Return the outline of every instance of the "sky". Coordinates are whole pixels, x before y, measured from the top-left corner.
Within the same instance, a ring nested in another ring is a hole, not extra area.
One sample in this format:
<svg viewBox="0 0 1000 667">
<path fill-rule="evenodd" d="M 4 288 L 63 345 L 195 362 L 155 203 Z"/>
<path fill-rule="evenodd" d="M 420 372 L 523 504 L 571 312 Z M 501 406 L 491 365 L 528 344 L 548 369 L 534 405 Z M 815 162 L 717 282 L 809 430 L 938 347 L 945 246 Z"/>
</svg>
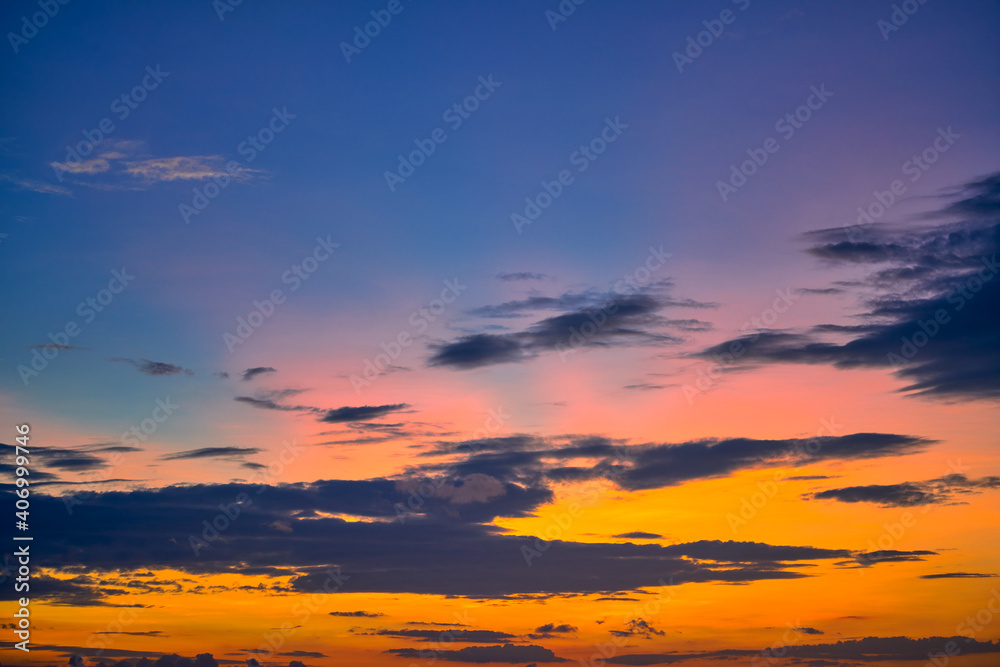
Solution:
<svg viewBox="0 0 1000 667">
<path fill-rule="evenodd" d="M 4 507 L 29 514 L 4 518 L 0 664 L 177 667 L 580 663 L 584 665 L 995 665 L 1000 653 L 1000 455 L 1000 294 L 996 253 L 1000 235 L 1000 2 L 744 0 L 681 3 L 584 1 L 272 3 L 211 0 L 157 4 L 11 0 L 0 9 L 5 94 L 0 110 L 0 444 Z M 24 545 L 30 549 L 28 587 L 17 581 Z"/>
</svg>

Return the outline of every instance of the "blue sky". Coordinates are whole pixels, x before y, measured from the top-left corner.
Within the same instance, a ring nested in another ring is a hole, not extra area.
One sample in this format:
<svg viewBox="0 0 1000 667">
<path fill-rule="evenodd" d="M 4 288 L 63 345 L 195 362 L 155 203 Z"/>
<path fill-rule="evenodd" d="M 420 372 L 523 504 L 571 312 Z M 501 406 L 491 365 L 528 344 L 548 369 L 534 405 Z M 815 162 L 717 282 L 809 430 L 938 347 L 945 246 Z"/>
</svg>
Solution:
<svg viewBox="0 0 1000 667">
<path fill-rule="evenodd" d="M 847 416 L 850 432 L 933 439 L 994 474 L 995 386 L 941 371 L 968 368 L 971 351 L 990 367 L 987 297 L 976 302 L 976 318 L 937 339 L 939 353 L 913 376 L 881 363 L 929 303 L 975 270 L 968 258 L 990 249 L 989 227 L 1000 143 L 1000 2 L 927 0 L 894 32 L 891 1 L 715 0 L 711 3 L 398 0 L 402 9 L 348 63 L 342 48 L 388 2 L 243 2 L 221 15 L 211 1 L 152 4 L 69 1 L 26 41 L 7 38 L 0 129 L 0 305 L 5 315 L 0 344 L 0 397 L 10 422 L 32 419 L 55 447 L 111 444 L 169 395 L 184 406 L 114 473 L 128 479 L 114 491 L 244 479 L 248 455 L 270 456 L 284 439 L 301 438 L 313 448 L 281 481 L 352 480 L 382 484 L 426 467 L 441 438 L 468 439 L 499 404 L 513 415 L 502 432 L 548 446 L 589 433 L 639 443 L 682 443 L 723 436 L 780 440 L 808 434 L 828 411 Z M 764 343 L 693 404 L 682 394 L 715 348 L 741 336 L 740 325 L 767 310 L 778 290 L 812 289 L 765 334 Z M 654 280 L 620 302 L 619 325 L 599 333 L 566 363 L 556 356 L 555 335 L 606 302 L 614 285 L 662 247 L 671 259 Z M 862 244 L 843 247 L 839 230 L 899 178 L 906 187 Z M 416 340 L 372 386 L 357 392 L 350 379 L 402 332 Z M 286 299 L 247 342 L 230 352 L 222 338 L 277 288 Z M 778 150 L 724 200 L 717 185 L 771 137 Z M 533 223 L 518 230 L 511 220 L 567 169 L 573 179 Z M 446 138 L 405 181 L 388 188 L 385 174 L 437 132 Z M 123 270 L 136 277 L 90 321 L 77 308 Z M 410 319 L 457 279 L 464 289 L 425 332 Z M 913 285 L 900 275 L 937 271 L 946 243 L 965 244 L 957 272 Z M 325 243 L 340 245 L 295 291 L 283 276 Z M 40 5 L 19 0 L 0 7 L 0 26 L 13 35 Z M 942 135 L 955 138 L 915 180 L 903 167 Z M 791 137 L 775 126 L 820 91 L 829 93 Z M 106 119 L 115 126 L 79 165 L 66 154 Z M 496 517 L 513 523 L 550 505 L 552 485 L 523 491 L 538 502 Z M 327 409 L 384 407 L 371 422 L 324 420 Z M 679 71 L 677 57 L 710 25 L 725 28 Z M 909 481 L 934 480 L 942 462 L 929 457 L 904 468 Z M 228 182 L 198 215 L 182 213 L 215 178 Z M 818 471 L 870 485 L 881 466 Z M 640 529 L 668 490 L 665 482 L 633 516 Z M 581 163 L 579 150 L 617 127 L 604 152 Z M 19 369 L 44 352 L 55 357 L 25 384 Z M 755 539 L 798 545 L 796 533 L 786 525 Z M 69 349 L 50 346 L 69 321 L 81 326 Z M 817 332 L 858 339 L 831 352 L 820 345 Z M 447 110 L 468 100 L 478 107 L 455 128 Z M 913 378 L 929 379 L 931 398 L 902 395 Z M 274 138 L 249 161 L 245 141 L 263 132 Z M 684 526 L 678 539 L 730 539 Z M 244 382 L 239 374 L 255 366 L 278 369 Z M 908 637 L 947 631 L 913 622 Z M 123 119 L 121 95 L 143 96 Z M 559 6 L 577 7 L 563 22 L 550 23 Z M 331 438 L 369 438 L 325 450 Z M 989 558 L 990 548 L 979 544 L 973 567 Z M 200 451 L 207 447 L 237 448 L 223 457 Z M 726 497 L 723 491 L 698 491 L 692 498 Z M 489 469 L 505 485 L 525 482 Z M 199 451 L 180 464 L 164 456 Z M 990 515 L 977 505 L 970 526 Z"/>
</svg>

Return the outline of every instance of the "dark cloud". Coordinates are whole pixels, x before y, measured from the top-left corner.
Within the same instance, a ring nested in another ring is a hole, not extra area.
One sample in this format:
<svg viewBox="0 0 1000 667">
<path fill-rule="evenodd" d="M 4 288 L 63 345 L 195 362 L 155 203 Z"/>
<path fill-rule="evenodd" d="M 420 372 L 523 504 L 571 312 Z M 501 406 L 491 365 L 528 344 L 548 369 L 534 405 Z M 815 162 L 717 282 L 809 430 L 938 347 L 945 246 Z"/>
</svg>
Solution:
<svg viewBox="0 0 1000 667">
<path fill-rule="evenodd" d="M 178 460 L 211 458 L 227 458 L 240 457 L 258 453 L 264 451 L 258 448 L 236 447 L 231 446 L 227 447 L 209 447 L 183 451 L 159 457 L 163 460 Z"/>
<path fill-rule="evenodd" d="M 68 472 L 90 472 L 104 469 L 110 466 L 109 460 L 99 454 L 129 453 L 143 451 L 135 447 L 120 445 L 103 444 L 87 445 L 72 448 L 42 447 L 32 449 L 32 457 L 42 465 L 40 467 Z M 0 451 L 3 455 L 3 460 L 13 460 L 16 447 L 0 443 Z M 43 470 L 32 470 L 32 477 L 36 480 L 56 480 L 56 476 Z M 7 463 L 0 463 L 0 471 L 7 471 Z M 10 472 L 15 469 L 10 467 Z"/>
<path fill-rule="evenodd" d="M 404 410 L 410 407 L 408 404 L 403 403 L 386 405 L 372 406 L 344 407 L 328 410 L 320 417 L 319 421 L 326 423 L 340 423 L 359 422 L 384 416 L 384 415 Z"/>
<path fill-rule="evenodd" d="M 962 572 L 950 572 L 948 573 L 944 573 L 924 575 L 919 576 L 922 579 L 948 579 L 955 578 L 959 579 L 970 578 L 994 578 L 999 575 L 995 574 Z"/>
<path fill-rule="evenodd" d="M 548 351 L 558 351 L 563 354 L 582 348 L 649 345 L 660 345 L 680 342 L 682 338 L 662 330 L 672 328 L 683 331 L 706 329 L 710 324 L 694 320 L 667 320 L 657 313 L 667 307 L 710 308 L 716 305 L 685 299 L 674 299 L 663 295 L 662 290 L 669 286 L 669 281 L 659 281 L 644 291 L 627 294 L 596 292 L 569 292 L 557 297 L 533 296 L 526 299 L 478 308 L 470 312 L 476 316 L 494 318 L 528 317 L 539 311 L 550 310 L 566 311 L 561 314 L 541 319 L 523 331 L 497 334 L 477 333 L 464 336 L 450 342 L 433 345 L 429 365 L 465 369 L 529 359 Z"/>
<path fill-rule="evenodd" d="M 108 585 L 99 578 L 87 575 L 80 575 L 69 578 L 58 578 L 43 574 L 32 573 L 30 584 L 31 598 L 43 600 L 52 605 L 93 607 L 91 606 L 114 607 L 124 606 L 139 607 L 143 605 L 123 605 L 115 604 L 108 600 L 109 596 L 122 595 L 132 592 L 125 588 Z M 0 588 L 0 600 L 9 601 L 18 599 L 21 595 L 15 592 L 13 585 Z"/>
<path fill-rule="evenodd" d="M 288 405 L 281 402 L 286 399 L 304 392 L 298 389 L 285 389 L 281 390 L 268 390 L 257 392 L 256 396 L 234 396 L 235 401 L 260 409 L 308 413 L 316 414 L 323 413 L 321 409 L 309 406 L 299 405 Z"/>
<path fill-rule="evenodd" d="M 910 551 L 888 550 L 866 552 L 858 552 L 853 555 L 853 561 L 843 561 L 835 564 L 845 566 L 857 568 L 867 568 L 880 563 L 918 562 L 926 560 L 926 556 L 937 555 L 937 552 L 924 550 Z"/>
<path fill-rule="evenodd" d="M 1000 321 L 1000 286 L 996 255 L 1000 239 L 1000 224 L 996 220 L 996 202 L 1000 194 L 1000 174 L 961 187 L 957 200 L 934 215 L 963 219 L 934 226 L 902 228 L 874 225 L 865 232 L 865 240 L 844 240 L 844 229 L 827 229 L 806 236 L 815 243 L 808 252 L 828 262 L 869 267 L 873 272 L 865 283 L 846 281 L 847 286 L 865 285 L 875 291 L 862 301 L 861 324 L 851 327 L 824 325 L 805 331 L 762 331 L 708 348 L 695 356 L 727 358 L 730 345 L 739 345 L 742 351 L 735 364 L 788 363 L 828 364 L 841 369 L 864 368 L 888 368 L 905 384 L 900 390 L 914 395 L 950 399 L 995 399 L 1000 397 L 1000 346 L 996 337 Z M 849 335 L 847 341 L 826 339 L 831 335 Z"/>
<path fill-rule="evenodd" d="M 291 397 L 304 392 L 300 389 L 284 389 L 257 392 L 256 396 L 237 396 L 233 400 L 261 409 L 294 412 L 316 415 L 319 422 L 352 425 L 359 422 L 367 423 L 368 430 L 375 430 L 379 428 L 378 423 L 370 423 L 366 420 L 376 419 L 391 413 L 406 410 L 412 406 L 406 403 L 372 406 L 348 406 L 330 409 L 303 405 L 292 405 L 282 402 Z"/>
<path fill-rule="evenodd" d="M 992 476 L 976 479 L 971 479 L 961 474 L 953 474 L 922 482 L 909 482 L 887 485 L 871 485 L 847 487 L 827 490 L 813 494 L 813 498 L 821 500 L 829 499 L 851 503 L 863 502 L 877 504 L 883 507 L 909 507 L 933 504 L 948 504 L 956 502 L 956 496 L 973 494 L 992 489 L 1000 489 L 1000 477 Z"/>
<path fill-rule="evenodd" d="M 202 654 L 194 658 L 183 658 L 174 654 L 168 655 L 161 652 L 147 650 L 143 651 L 122 649 L 111 647 L 106 647 L 98 649 L 75 646 L 40 644 L 31 643 L 31 651 L 59 652 L 64 657 L 69 656 L 69 666 L 74 667 L 83 664 L 81 656 L 99 656 L 106 659 L 127 658 L 121 661 L 113 663 L 115 667 L 217 667 L 218 663 L 214 659 L 211 654 Z M 13 642 L 0 642 L 0 648 L 13 649 Z M 179 664 L 179 659 L 188 661 Z M 99 667 L 103 663 L 97 663 Z"/>
<path fill-rule="evenodd" d="M 616 538 L 637 539 L 662 539 L 663 535 L 639 531 L 633 531 L 631 532 L 623 533 L 612 536 Z"/>
<path fill-rule="evenodd" d="M 454 662 L 477 663 L 526 663 L 532 661 L 538 663 L 569 662 L 567 660 L 556 656 L 551 650 L 535 645 L 521 645 L 505 644 L 501 646 L 469 647 L 457 650 L 435 650 L 434 654 L 437 659 Z M 419 649 L 404 648 L 400 649 L 390 649 L 385 653 L 406 658 L 417 659 L 425 657 L 425 650 Z"/>
<path fill-rule="evenodd" d="M 664 631 L 654 628 L 649 622 L 641 618 L 630 620 L 626 625 L 626 628 L 622 630 L 609 630 L 610 634 L 617 637 L 642 637 L 646 639 L 650 639 L 654 636 L 661 636 L 666 635 Z"/>
<path fill-rule="evenodd" d="M 578 628 L 569 624 L 559 624 L 549 623 L 535 628 L 535 633 L 573 633 L 578 631 Z"/>
<path fill-rule="evenodd" d="M 330 615 L 341 617 L 351 617 L 372 618 L 385 616 L 385 614 L 380 612 L 354 611 L 348 612 L 336 611 L 334 612 L 330 612 Z"/>
<path fill-rule="evenodd" d="M 572 310 L 588 308 L 599 308 L 613 298 L 596 291 L 567 292 L 559 296 L 551 297 L 536 295 L 523 299 L 485 306 L 473 309 L 467 312 L 478 317 L 495 318 L 527 317 L 529 313 L 544 310 Z"/>
<path fill-rule="evenodd" d="M 598 437 L 581 437 L 569 442 L 523 436 L 471 441 L 439 450 L 435 453 L 445 454 L 452 450 L 473 452 L 457 463 L 424 465 L 418 472 L 432 473 L 451 468 L 458 474 L 484 473 L 500 480 L 536 484 L 544 481 L 555 482 L 606 479 L 627 490 L 649 489 L 675 485 L 695 480 L 728 476 L 740 470 L 801 465 L 832 460 L 858 460 L 909 455 L 923 451 L 935 442 L 915 436 L 873 433 L 857 433 L 847 435 L 826 437 L 820 442 L 814 439 L 757 440 L 748 438 L 706 439 L 683 443 L 659 443 L 627 446 L 620 442 Z M 569 467 L 565 461 L 588 459 L 588 465 L 575 464 Z"/>
<path fill-rule="evenodd" d="M 1000 171 L 969 183 L 955 190 L 950 196 L 957 199 L 944 208 L 940 215 L 966 217 L 977 219 L 995 218 L 1000 212 Z"/>
<path fill-rule="evenodd" d="M 551 279 L 549 275 L 543 273 L 523 272 L 501 272 L 496 275 L 496 278 L 501 281 L 507 282 L 520 281 L 537 281 Z"/>
<path fill-rule="evenodd" d="M 83 572 L 174 568 L 194 573 L 260 573 L 282 578 L 295 574 L 284 591 L 309 592 L 320 590 L 333 568 L 344 575 L 343 589 L 356 593 L 409 593 L 490 598 L 568 594 L 599 594 L 673 584 L 739 583 L 810 576 L 810 562 L 831 561 L 857 566 L 862 563 L 853 550 L 738 542 L 704 541 L 664 546 L 655 544 L 551 542 L 543 544 L 534 538 L 504 534 L 491 523 L 498 514 L 517 515 L 551 500 L 551 495 L 537 496 L 507 483 L 504 494 L 490 501 L 456 504 L 445 498 L 425 498 L 421 504 L 391 480 L 333 481 L 265 486 L 249 484 L 193 485 L 95 493 L 67 514 L 62 497 L 34 496 L 33 508 L 46 518 L 33 535 L 47 547 L 32 561 L 42 568 L 80 568 Z M 204 525 L 242 495 L 250 497 L 218 539 L 203 543 Z M 97 578 L 58 583 L 98 601 L 119 594 Z M 865 566 L 905 557 L 919 558 L 930 552 L 893 552 L 870 557 Z M 344 515 L 370 519 L 362 522 L 335 518 Z"/>
<path fill-rule="evenodd" d="M 463 337 L 454 342 L 434 347 L 435 352 L 429 361 L 431 366 L 447 366 L 463 369 L 522 360 L 528 356 L 519 341 L 521 334 L 477 334 Z"/>
<path fill-rule="evenodd" d="M 243 371 L 241 378 L 244 381 L 248 381 L 261 374 L 272 373 L 276 372 L 275 368 L 267 366 L 257 367 L 249 368 Z"/>
<path fill-rule="evenodd" d="M 831 664 L 842 665 L 849 661 L 864 663 L 886 661 L 926 661 L 928 654 L 941 655 L 947 645 L 956 648 L 963 655 L 1000 653 L 1000 643 L 983 642 L 964 636 L 915 638 L 899 637 L 867 637 L 860 639 L 841 640 L 835 643 L 819 644 L 788 644 L 780 646 L 780 655 L 770 649 L 728 649 L 700 652 L 619 655 L 607 658 L 609 664 L 636 665 L 657 665 L 684 662 L 758 657 L 758 662 L 774 663 L 782 659 L 800 661 L 816 661 L 833 660 Z"/>
<path fill-rule="evenodd" d="M 165 376 L 181 374 L 190 375 L 194 375 L 193 371 L 184 368 L 180 366 L 164 362 L 153 361 L 143 358 L 138 360 L 127 358 L 112 358 L 108 361 L 128 363 L 132 365 L 140 372 L 148 375 L 157 376 Z"/>
<path fill-rule="evenodd" d="M 501 643 L 515 638 L 514 635 L 504 632 L 489 630 L 473 630 L 455 627 L 441 630 L 396 629 L 380 629 L 372 631 L 359 631 L 358 634 L 370 634 L 405 639 L 415 639 L 425 642 L 436 642 L 443 643 L 447 642 L 464 643 Z"/>
</svg>

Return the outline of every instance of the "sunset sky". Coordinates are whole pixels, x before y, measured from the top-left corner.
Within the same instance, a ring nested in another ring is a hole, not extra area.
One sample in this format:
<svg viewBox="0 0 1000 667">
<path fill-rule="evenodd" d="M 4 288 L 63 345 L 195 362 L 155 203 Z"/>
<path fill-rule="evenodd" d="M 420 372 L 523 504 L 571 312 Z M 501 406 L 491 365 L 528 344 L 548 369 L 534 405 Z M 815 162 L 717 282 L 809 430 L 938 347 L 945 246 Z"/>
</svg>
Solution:
<svg viewBox="0 0 1000 667">
<path fill-rule="evenodd" d="M 892 666 L 1000 664 L 1000 267 L 1000 2 L 747 0 L 678 3 L 584 0 L 148 3 L 19 0 L 3 3 L 5 100 L 0 109 L 0 445 L 4 492 L 1 665 L 350 667 L 482 664 Z M 29 425 L 30 530 L 14 529 L 17 425 Z M 32 536 L 30 593 L 15 592 L 17 534 Z M 30 652 L 19 651 L 15 612 L 30 595 Z"/>
</svg>

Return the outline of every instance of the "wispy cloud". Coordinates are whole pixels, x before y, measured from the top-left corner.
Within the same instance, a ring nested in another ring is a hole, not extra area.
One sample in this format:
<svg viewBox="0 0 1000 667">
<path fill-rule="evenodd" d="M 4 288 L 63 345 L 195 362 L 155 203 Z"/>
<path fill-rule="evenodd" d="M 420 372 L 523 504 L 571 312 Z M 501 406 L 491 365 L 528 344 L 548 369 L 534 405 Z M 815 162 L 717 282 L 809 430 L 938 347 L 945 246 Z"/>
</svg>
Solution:
<svg viewBox="0 0 1000 667">
<path fill-rule="evenodd" d="M 127 363 L 132 365 L 141 373 L 154 376 L 164 376 L 181 374 L 190 375 L 194 375 L 194 372 L 177 365 L 165 362 L 153 361 L 143 358 L 137 360 L 129 358 L 112 358 L 108 361 Z"/>
<path fill-rule="evenodd" d="M 215 178 L 221 178 L 246 181 L 263 172 L 230 160 L 220 155 L 202 155 L 155 157 L 148 154 L 144 141 L 107 140 L 100 145 L 104 150 L 93 159 L 48 163 L 62 179 L 65 174 L 76 177 L 71 183 L 104 190 L 129 190 L 144 189 L 158 183 L 167 183 L 179 181 L 202 181 Z M 67 188 L 48 185 L 59 190 L 59 194 L 71 194 Z"/>
<path fill-rule="evenodd" d="M 65 196 L 72 196 L 72 192 L 68 188 L 61 186 L 31 179 L 23 178 L 10 174 L 6 174 L 0 173 L 0 181 L 8 182 L 22 189 L 45 194 L 53 194 Z"/>
</svg>

